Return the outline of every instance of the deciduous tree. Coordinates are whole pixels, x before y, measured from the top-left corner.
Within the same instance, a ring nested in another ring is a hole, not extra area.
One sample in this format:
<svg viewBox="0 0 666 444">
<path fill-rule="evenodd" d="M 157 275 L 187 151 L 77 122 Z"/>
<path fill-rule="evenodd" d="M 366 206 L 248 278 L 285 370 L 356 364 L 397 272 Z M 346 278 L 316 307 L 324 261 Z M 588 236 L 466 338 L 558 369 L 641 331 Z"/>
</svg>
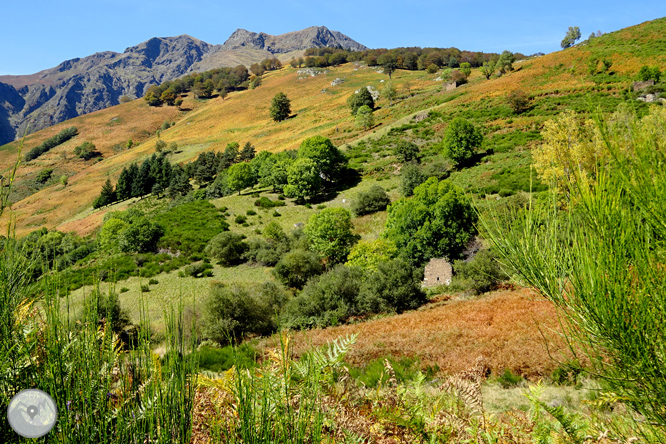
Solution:
<svg viewBox="0 0 666 444">
<path fill-rule="evenodd" d="M 291 113 L 290 101 L 287 97 L 283 92 L 279 92 L 273 98 L 269 112 L 271 117 L 275 122 L 279 122 L 284 120 L 288 118 Z"/>
</svg>

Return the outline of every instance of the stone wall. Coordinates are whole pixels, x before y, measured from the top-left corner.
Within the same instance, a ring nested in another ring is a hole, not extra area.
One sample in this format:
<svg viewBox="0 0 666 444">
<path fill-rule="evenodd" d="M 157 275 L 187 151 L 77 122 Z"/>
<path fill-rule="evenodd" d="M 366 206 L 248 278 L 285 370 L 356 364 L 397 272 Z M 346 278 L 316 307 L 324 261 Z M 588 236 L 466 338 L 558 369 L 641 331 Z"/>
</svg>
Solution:
<svg viewBox="0 0 666 444">
<path fill-rule="evenodd" d="M 440 285 L 450 285 L 452 277 L 452 265 L 445 259 L 431 259 L 425 268 L 423 286 L 428 287 Z"/>
</svg>

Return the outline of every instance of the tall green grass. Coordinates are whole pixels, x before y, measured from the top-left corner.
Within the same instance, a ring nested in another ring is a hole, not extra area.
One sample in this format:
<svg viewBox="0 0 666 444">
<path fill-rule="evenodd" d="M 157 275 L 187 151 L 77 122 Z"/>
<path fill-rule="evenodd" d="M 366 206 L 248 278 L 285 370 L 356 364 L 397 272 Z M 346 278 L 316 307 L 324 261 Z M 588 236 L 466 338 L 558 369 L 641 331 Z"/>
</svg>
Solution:
<svg viewBox="0 0 666 444">
<path fill-rule="evenodd" d="M 585 357 L 591 361 L 594 373 L 604 379 L 616 397 L 628 403 L 637 415 L 637 425 L 648 442 L 664 442 L 666 431 L 666 332 L 664 325 L 666 307 L 666 167 L 666 111 L 654 108 L 652 113 L 642 119 L 616 115 L 611 119 L 597 118 L 601 144 L 606 153 L 594 171 L 584 171 L 572 165 L 572 180 L 564 196 L 554 196 L 550 205 L 536 205 L 517 215 L 518 222 L 513 230 L 491 218 L 482 218 L 498 253 L 523 283 L 537 289 L 560 309 L 572 349 L 579 358 Z"/>
<path fill-rule="evenodd" d="M 0 251 L 0 404 L 7 405 L 12 397 L 25 388 L 39 388 L 50 394 L 56 402 L 59 415 L 55 428 L 41 441 L 57 443 L 189 443 L 192 432 L 192 411 L 196 382 L 197 364 L 196 355 L 189 353 L 192 343 L 187 343 L 186 327 L 182 317 L 182 308 L 166 312 L 166 356 L 161 362 L 150 349 L 150 329 L 139 328 L 138 338 L 127 349 L 112 330 L 113 320 L 110 313 L 103 319 L 99 318 L 100 291 L 93 292 L 84 300 L 85 316 L 76 319 L 69 314 L 69 298 L 62 299 L 58 296 L 59 282 L 50 276 L 42 280 L 40 291 L 33 291 L 27 271 L 35 257 L 20 247 L 10 229 Z M 12 431 L 5 415 L 0 415 L 0 442 L 25 442 Z M 10 187 L 0 187 L 0 215 L 5 208 L 18 161 L 8 180 Z M 142 324 L 148 325 L 144 314 Z M 61 311 L 61 303 L 68 304 Z"/>
</svg>

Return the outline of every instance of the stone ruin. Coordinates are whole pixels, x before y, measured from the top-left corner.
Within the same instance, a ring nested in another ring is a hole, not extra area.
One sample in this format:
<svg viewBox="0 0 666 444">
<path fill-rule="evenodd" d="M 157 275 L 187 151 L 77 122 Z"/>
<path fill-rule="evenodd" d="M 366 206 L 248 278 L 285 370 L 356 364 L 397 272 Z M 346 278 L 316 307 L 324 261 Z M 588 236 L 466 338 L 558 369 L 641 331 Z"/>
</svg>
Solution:
<svg viewBox="0 0 666 444">
<path fill-rule="evenodd" d="M 432 258 L 425 268 L 422 286 L 427 287 L 432 287 L 440 285 L 450 285 L 453 273 L 452 265 L 445 259 L 440 259 Z"/>
</svg>

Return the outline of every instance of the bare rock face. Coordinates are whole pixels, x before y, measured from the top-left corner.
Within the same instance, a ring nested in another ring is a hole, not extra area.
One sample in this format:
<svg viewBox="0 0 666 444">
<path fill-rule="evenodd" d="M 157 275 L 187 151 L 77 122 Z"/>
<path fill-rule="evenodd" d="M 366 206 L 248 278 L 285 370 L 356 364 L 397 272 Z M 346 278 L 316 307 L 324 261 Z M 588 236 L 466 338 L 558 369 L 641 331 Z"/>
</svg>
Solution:
<svg viewBox="0 0 666 444">
<path fill-rule="evenodd" d="M 234 32 L 223 45 L 212 45 L 187 35 L 152 39 L 127 49 L 122 53 L 108 51 L 66 61 L 56 67 L 28 76 L 0 76 L 0 145 L 7 143 L 24 134 L 27 130 L 33 132 L 72 118 L 118 104 L 121 96 L 142 97 L 149 86 L 178 78 L 186 74 L 231 65 L 224 60 L 236 60 L 239 53 L 247 60 L 259 61 L 268 56 L 316 47 L 332 46 L 352 50 L 361 50 L 366 48 L 339 32 L 331 31 L 324 27 L 313 27 L 275 37 L 264 33 L 255 33 L 240 29 Z M 234 55 L 225 58 L 226 53 Z"/>
<path fill-rule="evenodd" d="M 233 50 L 241 48 L 249 48 L 262 50 L 266 50 L 273 54 L 278 54 L 317 47 L 339 47 L 347 50 L 360 51 L 368 48 L 344 35 L 336 31 L 332 31 L 327 28 L 323 27 L 310 27 L 300 31 L 286 33 L 278 36 L 274 36 L 264 33 L 256 33 L 241 29 L 236 30 L 227 41 L 222 46 L 222 50 Z"/>
</svg>

